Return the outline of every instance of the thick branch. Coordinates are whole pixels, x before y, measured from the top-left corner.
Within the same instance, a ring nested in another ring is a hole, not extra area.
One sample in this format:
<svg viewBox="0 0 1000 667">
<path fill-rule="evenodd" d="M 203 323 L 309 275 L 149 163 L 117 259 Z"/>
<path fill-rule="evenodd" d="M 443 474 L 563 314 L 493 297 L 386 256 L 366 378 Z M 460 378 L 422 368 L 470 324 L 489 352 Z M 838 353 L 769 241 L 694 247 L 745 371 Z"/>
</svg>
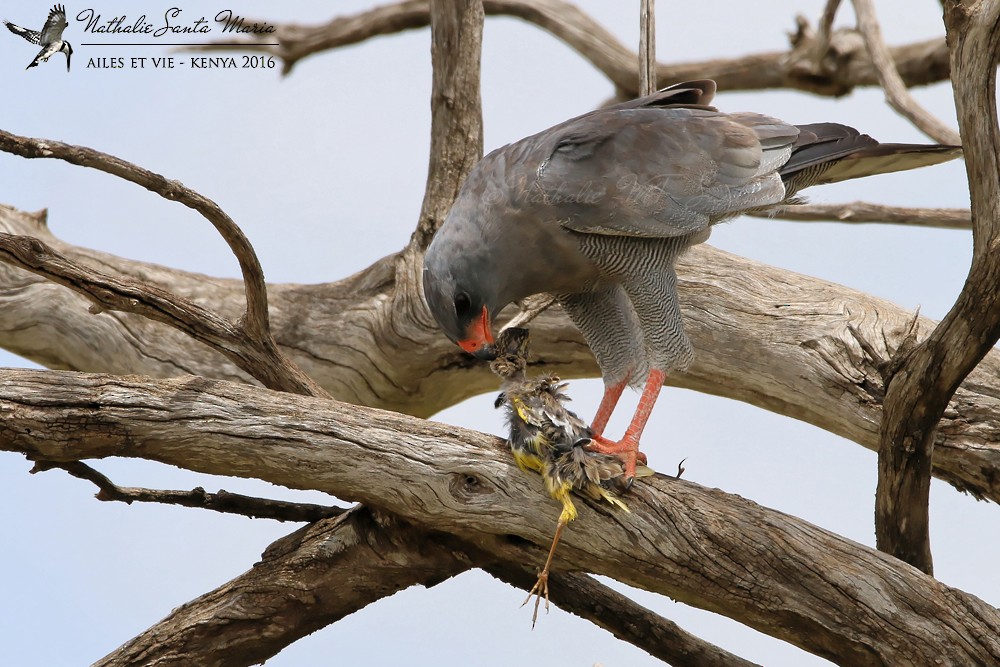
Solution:
<svg viewBox="0 0 1000 667">
<path fill-rule="evenodd" d="M 136 665 L 235 667 L 261 663 L 291 643 L 382 598 L 414 585 L 432 586 L 467 569 L 468 565 L 451 548 L 404 523 L 387 520 L 360 506 L 340 517 L 307 526 L 272 544 L 255 567 L 224 585 L 172 611 L 167 618 L 97 662 L 92 667 L 130 667 Z"/>
<path fill-rule="evenodd" d="M 947 2 L 944 10 L 952 53 L 956 104 L 963 144 L 970 148 L 965 154 L 972 203 L 974 248 L 972 267 L 956 303 L 934 331 L 905 358 L 897 375 L 889 382 L 880 434 L 879 477 L 876 499 L 876 534 L 878 547 L 928 572 L 932 571 L 929 531 L 929 491 L 936 429 L 957 387 L 992 349 L 1000 337 L 1000 258 L 996 251 L 1000 238 L 1000 132 L 997 127 L 996 69 L 1000 45 L 1000 3 Z"/>
<path fill-rule="evenodd" d="M 527 590 L 535 580 L 526 570 L 452 537 L 425 532 L 360 506 L 340 517 L 302 528 L 272 544 L 253 568 L 224 585 L 176 609 L 156 625 L 95 664 L 102 667 L 142 664 L 239 666 L 260 663 L 299 638 L 412 584 L 430 587 L 479 564 L 503 580 Z M 690 634 L 585 575 L 565 573 L 552 583 L 558 606 L 591 621 L 675 666 L 698 665 L 705 667 L 753 667 L 752 664 Z M 536 547 L 507 545 L 505 551 L 519 562 L 535 562 L 543 552 Z"/>
<path fill-rule="evenodd" d="M 702 245 L 680 260 L 681 296 L 687 330 L 696 348 L 696 361 L 686 372 L 667 379 L 676 385 L 740 400 L 814 424 L 876 451 L 884 392 L 878 368 L 864 353 L 848 327 L 852 326 L 886 358 L 892 355 L 907 331 L 912 314 L 890 303 L 844 287 L 761 264 Z M 390 257 L 355 275 L 332 285 L 271 285 L 272 318 L 277 338 L 290 357 L 340 400 L 426 416 L 464 398 L 497 388 L 496 377 L 441 336 L 418 296 L 415 272 L 398 270 L 397 257 Z M 168 377 L 186 373 L 229 379 L 246 377 L 221 356 L 167 328 L 140 318 L 112 313 L 88 314 L 88 301 L 39 277 L 0 264 L 0 345 L 53 368 Z M 957 395 L 937 431 L 934 474 L 961 489 L 998 502 L 1000 494 L 1000 355 L 992 351 Z M 193 301 L 214 303 L 223 314 L 239 311 L 242 295 L 239 281 L 216 279 L 76 248 L 55 240 L 39 218 L 0 207 L 0 228 L 37 236 L 73 260 L 153 282 Z M 576 331 L 557 308 L 550 308 L 532 322 L 533 348 L 539 366 L 567 378 L 597 375 L 596 365 Z M 928 332 L 935 323 L 922 318 L 920 329 Z"/>
<path fill-rule="evenodd" d="M 0 386 L 0 448 L 54 461 L 113 456 L 142 457 L 203 472 L 256 477 L 287 486 L 312 488 L 385 509 L 427 529 L 450 533 L 483 547 L 496 536 L 515 535 L 537 544 L 548 543 L 555 507 L 539 501 L 542 482 L 519 473 L 500 439 L 390 413 L 198 378 L 154 382 L 46 371 L 7 370 Z M 795 518 L 765 509 L 744 499 L 679 480 L 652 478 L 631 492 L 629 515 L 580 502 L 580 517 L 560 544 L 560 562 L 608 576 L 730 617 L 842 664 L 990 664 L 1000 659 L 1000 612 L 979 600 L 941 584 L 899 562 Z"/>
<path fill-rule="evenodd" d="M 432 112 L 431 144 L 427 183 L 420 216 L 411 244 L 418 250 L 425 249 L 435 231 L 443 222 L 466 176 L 482 156 L 483 142 L 482 112 L 480 93 L 480 61 L 483 21 L 482 1 L 461 1 L 457 2 L 432 2 L 432 61 L 434 73 L 431 104 Z"/>
<path fill-rule="evenodd" d="M 952 208 L 920 208 L 891 206 L 859 201 L 842 204 L 808 204 L 783 206 L 761 213 L 750 215 L 758 218 L 800 221 L 832 221 L 858 224 L 869 223 L 886 223 L 920 227 L 969 230 L 973 228 L 970 209 Z"/>
<path fill-rule="evenodd" d="M 823 50 L 822 64 L 817 64 L 817 46 L 812 32 L 801 19 L 791 51 L 754 54 L 742 57 L 699 62 L 657 65 L 657 79 L 663 83 L 711 77 L 725 90 L 755 90 L 791 88 L 823 95 L 845 95 L 855 87 L 879 85 L 878 75 L 861 41 L 853 31 L 838 31 L 831 35 L 829 48 Z M 636 97 L 639 91 L 637 53 L 626 47 L 602 26 L 572 4 L 559 0 L 484 0 L 485 14 L 515 16 L 538 26 L 567 44 L 605 75 L 625 97 Z M 319 26 L 279 25 L 277 35 L 280 47 L 263 46 L 250 40 L 240 49 L 270 53 L 283 59 L 285 74 L 301 60 L 316 53 L 360 42 L 374 37 L 427 26 L 430 20 L 428 0 L 410 0 L 405 2 L 376 8 L 353 16 L 339 17 Z M 891 48 L 890 53 L 906 86 L 925 85 L 947 79 L 949 75 L 948 50 L 942 38 Z M 230 50 L 234 48 L 207 45 L 206 50 Z"/>
</svg>

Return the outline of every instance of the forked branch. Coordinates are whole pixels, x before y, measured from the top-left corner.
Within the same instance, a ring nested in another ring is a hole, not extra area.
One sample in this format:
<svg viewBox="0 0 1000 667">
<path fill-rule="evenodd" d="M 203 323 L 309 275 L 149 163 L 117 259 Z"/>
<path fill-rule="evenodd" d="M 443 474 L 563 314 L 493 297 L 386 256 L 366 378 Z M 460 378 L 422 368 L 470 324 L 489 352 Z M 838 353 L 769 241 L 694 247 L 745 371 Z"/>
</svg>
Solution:
<svg viewBox="0 0 1000 667">
<path fill-rule="evenodd" d="M 950 1 L 945 3 L 945 21 L 952 51 L 955 97 L 969 180 L 973 216 L 973 259 L 969 274 L 956 303 L 932 333 L 901 360 L 886 392 L 879 447 L 879 478 L 876 496 L 876 535 L 878 547 L 929 573 L 933 571 L 928 520 L 930 479 L 935 437 L 940 421 L 956 389 L 1000 340 L 1000 257 L 995 250 L 1000 240 L 1000 165 L 997 160 L 1000 147 L 995 89 L 996 69 L 1000 53 L 1000 3 Z"/>
<path fill-rule="evenodd" d="M 893 61 L 891 54 L 882 37 L 881 29 L 876 16 L 872 0 L 853 0 L 858 23 L 858 29 L 864 40 L 889 105 L 923 132 L 939 143 L 949 145 L 961 145 L 960 135 L 924 109 L 909 92 Z"/>
</svg>

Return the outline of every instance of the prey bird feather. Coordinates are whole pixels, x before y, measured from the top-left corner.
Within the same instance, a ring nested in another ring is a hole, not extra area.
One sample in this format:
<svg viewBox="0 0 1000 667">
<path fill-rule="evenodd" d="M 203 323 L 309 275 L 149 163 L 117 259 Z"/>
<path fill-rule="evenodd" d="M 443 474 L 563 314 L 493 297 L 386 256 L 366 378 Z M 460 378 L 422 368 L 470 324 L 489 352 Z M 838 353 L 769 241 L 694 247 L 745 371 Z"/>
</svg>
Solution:
<svg viewBox="0 0 1000 667">
<path fill-rule="evenodd" d="M 442 226 L 425 253 L 423 283 L 429 309 L 445 334 L 470 354 L 486 359 L 494 357 L 492 322 L 505 306 L 542 292 L 553 296 L 578 327 L 601 368 L 606 391 L 591 425 L 592 450 L 620 455 L 631 479 L 639 457 L 639 440 L 668 372 L 688 366 L 694 354 L 684 330 L 677 292 L 676 259 L 690 247 L 707 239 L 712 225 L 745 213 L 798 202 L 797 193 L 810 186 L 931 165 L 959 157 L 960 146 L 884 144 L 850 127 L 832 122 L 797 126 L 756 112 L 724 113 L 709 105 L 717 87 L 711 80 L 681 83 L 632 101 L 588 113 L 491 152 L 471 170 Z M 604 438 L 605 428 L 626 385 L 642 390 L 638 406 L 620 442 Z"/>
<path fill-rule="evenodd" d="M 622 461 L 616 456 L 588 451 L 585 447 L 590 443 L 591 428 L 564 405 L 569 399 L 559 378 L 551 375 L 527 378 L 528 333 L 526 329 L 512 327 L 504 330 L 495 343 L 496 357 L 491 363 L 492 370 L 502 378 L 501 392 L 494 406 L 506 408 L 509 432 L 508 442 L 517 465 L 524 471 L 540 473 L 548 494 L 563 505 L 548 557 L 525 603 L 536 598 L 532 621 L 533 627 L 537 618 L 540 600 L 544 596 L 547 610 L 549 606 L 548 579 L 555 550 L 565 526 L 577 517 L 577 511 L 570 494 L 575 492 L 628 512 L 627 505 L 617 496 L 629 488 Z M 642 476 L 653 472 L 643 466 L 638 469 Z"/>
</svg>

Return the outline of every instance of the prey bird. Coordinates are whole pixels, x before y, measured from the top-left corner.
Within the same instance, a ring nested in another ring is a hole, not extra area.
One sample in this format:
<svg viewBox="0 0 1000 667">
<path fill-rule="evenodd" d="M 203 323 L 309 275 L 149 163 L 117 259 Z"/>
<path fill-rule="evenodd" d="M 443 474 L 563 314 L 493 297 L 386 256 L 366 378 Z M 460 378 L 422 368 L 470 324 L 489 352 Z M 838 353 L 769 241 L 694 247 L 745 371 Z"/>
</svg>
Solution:
<svg viewBox="0 0 1000 667">
<path fill-rule="evenodd" d="M 10 31 L 33 44 L 41 45 L 41 49 L 26 69 L 37 66 L 39 63 L 48 61 L 50 57 L 59 52 L 65 53 L 67 60 L 67 71 L 70 71 L 70 63 L 73 50 L 69 42 L 62 39 L 63 33 L 68 24 L 64 5 L 55 5 L 49 12 L 47 20 L 41 30 L 37 31 L 24 28 L 5 20 L 3 22 Z"/>
<path fill-rule="evenodd" d="M 591 425 L 592 450 L 620 455 L 631 479 L 639 456 L 639 440 L 668 371 L 686 368 L 694 354 L 684 330 L 677 292 L 676 259 L 688 248 L 707 239 L 712 225 L 741 214 L 799 201 L 795 194 L 809 186 L 932 165 L 959 157 L 960 146 L 885 144 L 837 122 L 796 126 L 758 113 L 723 113 L 709 105 L 717 87 L 710 79 L 680 83 L 648 96 L 588 113 L 491 152 L 473 168 L 425 254 L 423 284 L 429 309 L 446 335 L 466 351 L 485 360 L 494 357 L 491 324 L 503 307 L 537 293 L 550 293 L 578 327 L 601 368 L 606 391 Z M 636 411 L 620 442 L 604 438 L 604 429 L 626 385 L 643 390 Z"/>
<path fill-rule="evenodd" d="M 508 425 L 508 443 L 518 466 L 525 472 L 533 471 L 541 474 L 548 494 L 563 505 L 548 556 L 536 582 L 524 604 L 535 597 L 532 625 L 536 622 L 540 600 L 544 596 L 547 610 L 549 606 L 548 580 L 553 557 L 564 527 L 578 516 L 571 495 L 574 491 L 595 500 L 603 500 L 620 509 L 629 511 L 617 494 L 628 489 L 622 462 L 617 456 L 588 451 L 585 447 L 591 442 L 589 426 L 564 405 L 569 399 L 559 378 L 551 375 L 532 378 L 526 377 L 528 330 L 519 328 L 509 328 L 501 332 L 495 344 L 496 356 L 490 367 L 504 381 L 494 407 L 506 409 Z M 653 471 L 643 466 L 638 469 L 641 475 L 652 475 Z"/>
</svg>

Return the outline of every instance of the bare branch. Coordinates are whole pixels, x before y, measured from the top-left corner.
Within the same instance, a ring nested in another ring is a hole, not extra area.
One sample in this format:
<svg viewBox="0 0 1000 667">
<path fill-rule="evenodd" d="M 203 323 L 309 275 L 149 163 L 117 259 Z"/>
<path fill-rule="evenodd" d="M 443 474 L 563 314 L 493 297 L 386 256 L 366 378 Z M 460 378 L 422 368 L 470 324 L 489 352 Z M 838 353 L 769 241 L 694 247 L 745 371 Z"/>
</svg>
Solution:
<svg viewBox="0 0 1000 667">
<path fill-rule="evenodd" d="M 56 252 L 37 238 L 0 233 L 0 257 L 5 262 L 44 277 L 56 283 L 73 289 L 93 302 L 90 312 L 95 315 L 107 310 L 135 313 L 183 331 L 194 339 L 211 346 L 224 353 L 229 346 L 237 346 L 240 339 L 240 330 L 229 321 L 195 304 L 156 287 L 144 285 L 132 279 L 118 279 L 86 266 L 82 266 Z"/>
<path fill-rule="evenodd" d="M 261 266 L 252 245 L 234 221 L 213 201 L 188 188 L 178 181 L 169 179 L 124 160 L 92 149 L 51 140 L 22 137 L 0 130 L 0 150 L 29 159 L 36 158 L 58 159 L 77 165 L 96 169 L 136 184 L 171 201 L 176 201 L 198 212 L 213 225 L 228 245 L 238 260 L 245 284 L 246 300 L 245 326 L 254 337 L 262 338 L 268 335 L 267 293 Z"/>
<path fill-rule="evenodd" d="M 480 57 L 484 14 L 481 0 L 456 0 L 449 2 L 434 0 L 431 5 L 433 82 L 431 103 L 432 111 L 431 144 L 427 183 L 419 220 L 410 245 L 419 250 L 425 249 L 435 231 L 443 222 L 466 176 L 482 156 L 483 146 L 482 111 L 480 93 Z"/>
<path fill-rule="evenodd" d="M 894 63 L 888 48 L 883 40 L 881 30 L 871 0 L 853 0 L 859 30 L 864 39 L 873 64 L 878 74 L 880 83 L 886 93 L 886 99 L 890 106 L 928 136 L 940 143 L 950 145 L 961 145 L 961 136 L 924 109 L 910 94 Z"/>
<path fill-rule="evenodd" d="M 699 62 L 657 65 L 657 79 L 664 83 L 703 78 L 715 78 L 721 90 L 757 90 L 783 88 L 802 90 L 821 95 L 844 96 L 855 87 L 879 85 L 878 76 L 860 38 L 853 39 L 848 31 L 837 31 L 832 37 L 831 51 L 821 71 L 817 70 L 815 36 L 804 32 L 801 22 L 790 52 L 773 52 Z M 620 43 L 616 37 L 575 6 L 562 0 L 484 0 L 485 14 L 515 16 L 540 27 L 567 44 L 605 75 L 625 97 L 636 97 L 639 91 L 637 54 Z M 409 0 L 351 16 L 340 17 L 320 26 L 279 25 L 277 34 L 281 47 L 263 46 L 250 39 L 239 50 L 270 53 L 283 59 L 284 73 L 289 72 L 300 60 L 313 54 L 366 40 L 373 37 L 430 25 L 428 0 Z M 947 79 L 949 75 L 948 50 L 942 38 L 890 48 L 895 65 L 907 86 L 925 85 Z M 194 50 L 234 50 L 232 46 L 214 46 L 210 44 Z"/>
<path fill-rule="evenodd" d="M 655 0 L 640 0 L 640 30 L 639 53 L 639 74 L 640 78 L 639 91 L 640 96 L 650 95 L 657 90 L 656 65 L 655 18 Z"/>
<path fill-rule="evenodd" d="M 6 370 L 0 383 L 0 448 L 51 460 L 138 456 L 203 472 L 251 476 L 294 488 L 310 488 L 381 507 L 429 530 L 446 532 L 488 548 L 485 537 L 516 535 L 538 545 L 549 542 L 554 507 L 538 502 L 542 481 L 519 473 L 501 439 L 392 413 L 197 378 L 153 382 L 51 371 Z M 1000 612 L 981 601 L 942 584 L 897 561 L 786 514 L 769 510 L 739 497 L 673 478 L 653 477 L 630 492 L 628 515 L 581 501 L 579 517 L 560 545 L 560 560 L 565 566 L 595 572 L 719 613 L 843 664 L 864 665 L 939 662 L 946 665 L 991 664 L 1000 659 Z M 747 577 L 745 564 L 753 562 L 753 577 Z"/>
<path fill-rule="evenodd" d="M 197 665 L 205 667 L 241 667 L 264 662 L 291 643 L 382 598 L 413 585 L 432 586 L 469 568 L 452 548 L 402 522 L 390 520 L 359 506 L 336 518 L 309 525 L 272 544 L 253 568 L 222 586 L 172 611 L 167 617 L 96 663 L 92 667 L 121 667 L 152 664 Z"/>
<path fill-rule="evenodd" d="M 1000 55 L 1000 35 L 996 29 L 1000 16 L 1000 3 L 971 3 L 954 1 L 945 2 L 945 20 L 952 52 L 955 95 L 968 172 L 973 216 L 973 260 L 965 285 L 951 310 L 925 341 L 903 356 L 886 392 L 879 448 L 879 479 L 876 494 L 876 535 L 878 547 L 929 573 L 933 570 L 928 523 L 930 480 L 936 431 L 955 390 L 992 349 L 1000 337 L 1000 258 L 995 251 L 1000 239 L 1000 165 L 997 160 L 1000 147 L 995 89 L 996 69 Z"/>
<path fill-rule="evenodd" d="M 826 5 L 819 21 L 816 37 L 816 54 L 818 60 L 824 57 L 828 50 L 830 45 L 833 23 L 841 0 L 827 0 Z"/>
<path fill-rule="evenodd" d="M 231 493 L 221 490 L 216 493 L 209 493 L 199 486 L 190 491 L 161 490 L 133 487 L 122 487 L 115 484 L 106 476 L 80 461 L 64 462 L 36 461 L 31 473 L 41 472 L 53 469 L 61 469 L 73 476 L 94 483 L 100 491 L 94 496 L 100 501 L 115 501 L 127 503 L 140 502 L 177 505 L 192 508 L 207 509 L 222 513 L 238 514 L 253 518 L 265 518 L 279 521 L 312 522 L 341 515 L 345 510 L 331 506 L 266 499 Z"/>
<path fill-rule="evenodd" d="M 970 209 L 950 208 L 919 208 L 891 206 L 859 201 L 842 204 L 810 204 L 782 206 L 762 213 L 749 214 L 750 217 L 799 221 L 833 221 L 857 224 L 872 223 L 886 223 L 920 227 L 967 230 L 973 229 Z"/>
</svg>

